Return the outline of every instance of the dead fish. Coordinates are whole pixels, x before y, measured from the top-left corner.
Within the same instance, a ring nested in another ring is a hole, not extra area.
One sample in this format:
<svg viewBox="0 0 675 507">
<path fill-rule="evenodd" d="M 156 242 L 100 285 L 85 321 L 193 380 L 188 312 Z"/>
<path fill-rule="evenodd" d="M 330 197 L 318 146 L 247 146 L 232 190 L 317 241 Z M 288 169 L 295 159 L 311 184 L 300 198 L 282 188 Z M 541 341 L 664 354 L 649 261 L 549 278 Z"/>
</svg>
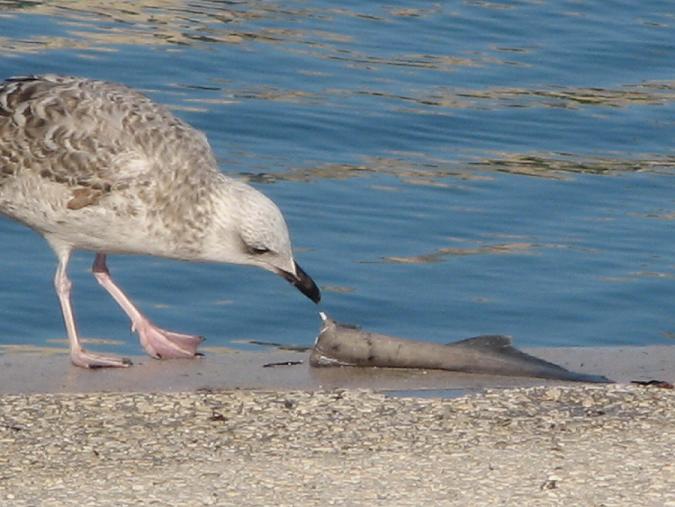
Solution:
<svg viewBox="0 0 675 507">
<path fill-rule="evenodd" d="M 509 337 L 500 335 L 479 336 L 447 344 L 439 344 L 395 337 L 363 331 L 356 327 L 337 323 L 321 311 L 323 324 L 310 355 L 310 365 L 315 367 L 330 366 L 360 366 L 402 368 L 435 369 L 471 373 L 477 373 L 512 376 L 535 377 L 571 381 L 602 383 L 613 382 L 604 376 L 572 372 L 555 364 L 525 353 L 513 347 Z"/>
</svg>

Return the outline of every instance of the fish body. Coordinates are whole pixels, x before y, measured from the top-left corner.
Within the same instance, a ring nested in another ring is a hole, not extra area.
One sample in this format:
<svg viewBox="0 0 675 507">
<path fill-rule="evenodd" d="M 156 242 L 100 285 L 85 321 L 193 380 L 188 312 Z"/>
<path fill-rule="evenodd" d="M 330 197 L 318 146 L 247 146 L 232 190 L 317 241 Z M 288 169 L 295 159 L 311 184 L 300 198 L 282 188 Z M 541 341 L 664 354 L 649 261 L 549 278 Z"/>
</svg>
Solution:
<svg viewBox="0 0 675 507">
<path fill-rule="evenodd" d="M 323 325 L 310 354 L 310 365 L 315 367 L 330 366 L 347 366 L 434 369 L 471 373 L 477 373 L 508 376 L 534 377 L 561 380 L 600 383 L 613 382 L 604 376 L 573 372 L 555 364 L 523 352 L 513 347 L 509 336 L 493 335 L 480 336 L 447 344 L 440 344 L 395 337 L 364 331 L 356 327 L 340 324 L 322 313 Z"/>
</svg>

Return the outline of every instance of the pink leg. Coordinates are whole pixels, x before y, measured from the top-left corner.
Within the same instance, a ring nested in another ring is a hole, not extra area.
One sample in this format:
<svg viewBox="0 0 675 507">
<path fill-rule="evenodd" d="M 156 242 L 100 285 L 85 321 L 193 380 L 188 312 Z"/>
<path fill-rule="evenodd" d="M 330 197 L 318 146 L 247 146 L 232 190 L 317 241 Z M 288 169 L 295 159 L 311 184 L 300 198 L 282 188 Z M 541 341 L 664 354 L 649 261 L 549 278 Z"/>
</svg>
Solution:
<svg viewBox="0 0 675 507">
<path fill-rule="evenodd" d="M 155 358 L 177 358 L 194 357 L 197 353 L 197 347 L 203 341 L 203 337 L 176 333 L 165 330 L 156 326 L 146 317 L 137 308 L 114 282 L 111 277 L 106 264 L 106 255 L 100 253 L 96 255 L 92 270 L 97 280 L 111 295 L 129 317 L 132 323 L 132 330 L 138 332 L 141 344 L 149 355 Z"/>
<path fill-rule="evenodd" d="M 71 304 L 70 296 L 72 284 L 67 275 L 67 266 L 70 255 L 70 249 L 66 248 L 55 248 L 59 261 L 54 281 L 55 286 L 61 306 L 70 346 L 70 354 L 72 363 L 80 367 L 90 368 L 113 367 L 128 367 L 132 362 L 128 359 L 117 356 L 92 353 L 85 350 L 81 345 L 77 329 Z"/>
</svg>

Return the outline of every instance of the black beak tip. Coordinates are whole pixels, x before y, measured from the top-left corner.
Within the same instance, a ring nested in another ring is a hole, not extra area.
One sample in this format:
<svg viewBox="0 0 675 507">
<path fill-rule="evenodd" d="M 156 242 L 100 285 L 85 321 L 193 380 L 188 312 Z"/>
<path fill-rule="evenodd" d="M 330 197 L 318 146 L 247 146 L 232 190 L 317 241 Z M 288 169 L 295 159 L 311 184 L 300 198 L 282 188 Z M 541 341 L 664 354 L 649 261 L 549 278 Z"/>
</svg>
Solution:
<svg viewBox="0 0 675 507">
<path fill-rule="evenodd" d="M 302 293 L 304 294 L 316 304 L 318 304 L 321 300 L 321 294 L 319 289 L 314 283 L 312 290 Z"/>
<path fill-rule="evenodd" d="M 287 281 L 293 285 L 303 294 L 315 303 L 319 303 L 321 299 L 321 295 L 320 290 L 311 277 L 305 273 L 299 265 L 295 262 L 295 267 L 296 275 L 284 271 L 280 273 Z"/>
</svg>

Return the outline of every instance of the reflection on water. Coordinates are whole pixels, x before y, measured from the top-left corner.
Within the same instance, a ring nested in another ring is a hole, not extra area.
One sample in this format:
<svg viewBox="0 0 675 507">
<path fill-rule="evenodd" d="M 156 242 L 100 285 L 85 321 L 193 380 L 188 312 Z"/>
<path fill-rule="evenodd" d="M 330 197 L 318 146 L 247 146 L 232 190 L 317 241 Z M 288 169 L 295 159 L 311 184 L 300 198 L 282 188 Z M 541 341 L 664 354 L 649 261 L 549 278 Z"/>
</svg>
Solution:
<svg viewBox="0 0 675 507">
<path fill-rule="evenodd" d="M 82 338 L 82 343 L 89 345 L 106 345 L 119 346 L 123 344 L 122 340 L 117 340 L 106 338 L 87 338 Z M 44 340 L 48 343 L 56 343 L 68 346 L 68 339 L 59 338 L 57 339 L 50 339 Z"/>
<path fill-rule="evenodd" d="M 0 3 L 0 14 L 13 17 L 22 16 L 42 16 L 52 18 L 60 29 L 60 36 L 36 34 L 29 38 L 0 37 L 0 49 L 15 52 L 32 52 L 63 48 L 108 51 L 115 45 L 145 45 L 192 44 L 198 42 L 236 43 L 242 41 L 241 37 L 217 26 L 243 19 L 259 17 L 263 12 L 240 12 L 219 7 L 219 2 L 175 2 L 120 1 L 23 2 L 4 1 Z"/>
<path fill-rule="evenodd" d="M 292 168 L 284 172 L 250 174 L 244 173 L 240 175 L 244 180 L 255 183 L 266 184 L 283 181 L 306 182 L 323 179 L 338 180 L 364 177 L 380 174 L 395 176 L 405 183 L 416 185 L 427 185 L 444 187 L 457 186 L 458 183 L 446 180 L 451 177 L 463 180 L 490 179 L 489 171 L 493 171 L 555 179 L 564 179 L 569 177 L 568 173 L 607 174 L 626 172 L 641 172 L 670 173 L 675 167 L 675 156 L 664 156 L 641 159 L 615 159 L 598 157 L 581 158 L 572 154 L 540 153 L 525 154 L 511 153 L 490 153 L 491 158 L 460 161 L 425 157 L 417 154 L 405 154 L 405 158 L 365 157 L 362 164 L 355 165 L 341 164 L 328 164 L 318 167 Z M 477 168 L 488 172 L 476 173 Z"/>
<path fill-rule="evenodd" d="M 7 344 L 5 345 L 0 345 L 0 353 L 9 353 L 13 354 L 20 353 L 36 353 L 48 355 L 66 354 L 70 353 L 68 347 L 61 348 L 30 345 L 18 344 Z"/>
<path fill-rule="evenodd" d="M 411 167 L 410 161 L 391 158 L 374 158 L 364 160 L 363 164 L 356 165 L 342 164 L 328 164 L 317 167 L 291 169 L 283 173 L 269 173 L 243 174 L 244 179 L 257 183 L 272 183 L 282 181 L 308 182 L 314 180 L 326 179 L 337 180 L 343 180 L 377 174 L 393 175 L 408 183 L 447 186 L 451 184 L 441 181 L 445 177 L 456 175 L 458 171 L 452 171 L 448 169 L 442 169 L 441 164 L 450 165 L 450 161 L 438 161 L 430 167 Z"/>
<path fill-rule="evenodd" d="M 669 301 L 675 300 L 674 172 L 675 160 L 675 83 L 673 74 L 675 19 L 667 2 L 642 1 L 639 16 L 630 5 L 616 4 L 609 12 L 602 2 L 401 2 L 195 1 L 17 2 L 0 0 L 0 75 L 53 72 L 120 81 L 140 89 L 207 133 L 223 170 L 257 185 L 278 202 L 289 220 L 300 263 L 323 286 L 326 312 L 374 331 L 441 341 L 494 332 L 515 335 L 523 346 L 654 343 L 675 329 Z M 153 259 L 113 257 L 110 265 L 121 284 L 162 326 L 207 335 L 210 351 L 228 351 L 228 346 L 253 347 L 250 341 L 308 345 L 315 338 L 319 324 L 315 308 L 270 274 L 233 267 L 174 263 Z M 0 343 L 42 347 L 61 332 L 60 316 L 51 284 L 55 260 L 44 242 L 16 224 L 0 220 L 1 263 L 9 272 L 0 278 Z M 112 337 L 95 347 L 128 354 L 140 352 L 123 314 L 98 288 L 89 273 L 90 257 L 81 255 L 72 260 L 76 310 L 84 335 Z"/>
<path fill-rule="evenodd" d="M 496 107 L 573 108 L 587 106 L 626 107 L 632 105 L 662 105 L 675 100 L 675 83 L 671 81 L 659 81 L 623 85 L 620 89 L 590 88 L 531 89 L 523 88 L 495 88 L 477 91 L 440 90 L 427 97 L 398 97 L 404 100 L 414 101 L 426 105 L 453 108 L 487 108 L 492 109 Z"/>
<path fill-rule="evenodd" d="M 514 253 L 518 253 L 522 254 L 530 251 L 538 246 L 528 243 L 511 243 L 509 244 L 484 245 L 473 247 L 446 247 L 440 248 L 431 253 L 404 257 L 398 256 L 388 256 L 383 258 L 384 262 L 399 264 L 423 264 L 441 262 L 445 256 L 486 255 L 496 255 Z"/>
<path fill-rule="evenodd" d="M 251 1 L 244 3 L 210 1 L 172 2 L 94 1 L 48 2 L 24 2 L 2 1 L 0 5 L 0 16 L 13 17 L 22 15 L 51 17 L 62 33 L 58 36 L 35 35 L 27 39 L 23 37 L 0 37 L 0 49 L 16 52 L 32 52 L 62 48 L 110 51 L 113 45 L 141 45 L 146 46 L 163 45 L 236 44 L 248 41 L 283 43 L 295 42 L 324 47 L 331 43 L 348 42 L 352 40 L 351 36 L 324 30 L 257 26 L 253 28 L 240 25 L 245 21 L 261 22 L 270 19 L 314 18 L 328 20 L 334 17 L 353 16 L 355 12 L 346 10 L 300 7 L 291 7 L 286 3 Z M 401 58 L 400 62 L 383 61 L 379 63 L 401 65 L 423 65 L 409 58 Z M 352 55 L 350 59 L 356 62 L 362 59 L 368 62 L 369 56 Z"/>
<path fill-rule="evenodd" d="M 470 163 L 475 166 L 509 173 L 542 177 L 559 178 L 568 173 L 609 174 L 620 172 L 645 172 L 643 171 L 670 173 L 675 167 L 675 156 L 663 156 L 644 159 L 613 159 L 597 157 L 583 159 L 567 154 L 526 154 L 504 153 L 501 158 L 493 158 Z"/>
<path fill-rule="evenodd" d="M 624 276 L 618 277 L 601 277 L 601 280 L 607 282 L 624 283 L 632 281 L 636 281 L 640 279 L 647 278 L 668 279 L 675 280 L 675 271 L 667 272 L 661 272 L 642 271 L 636 272 L 629 273 Z"/>
</svg>

